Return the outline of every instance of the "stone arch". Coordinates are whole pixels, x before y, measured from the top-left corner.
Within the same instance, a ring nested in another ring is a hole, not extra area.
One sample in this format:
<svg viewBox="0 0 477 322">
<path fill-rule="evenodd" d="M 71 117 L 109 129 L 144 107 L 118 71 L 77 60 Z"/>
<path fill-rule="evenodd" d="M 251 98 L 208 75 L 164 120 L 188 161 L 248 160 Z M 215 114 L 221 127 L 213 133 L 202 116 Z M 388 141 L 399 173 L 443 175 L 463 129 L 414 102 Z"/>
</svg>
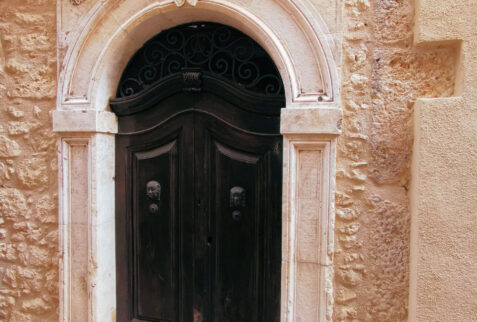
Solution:
<svg viewBox="0 0 477 322">
<path fill-rule="evenodd" d="M 191 21 L 211 21 L 231 26 L 250 36 L 268 52 L 278 68 L 285 86 L 286 108 L 281 111 L 281 132 L 283 136 L 283 208 L 281 321 L 323 321 L 332 317 L 332 272 L 336 138 L 340 134 L 341 110 L 339 103 L 339 76 L 331 46 L 336 46 L 318 14 L 303 0 L 267 0 L 247 2 L 247 7 L 241 0 L 134 0 L 86 2 L 73 6 L 66 0 L 59 2 L 59 48 L 58 53 L 59 71 L 57 107 L 53 114 L 53 130 L 59 134 L 59 222 L 61 259 L 60 272 L 60 320 L 69 321 L 79 313 L 82 321 L 115 321 L 116 300 L 115 251 L 115 184 L 114 180 L 116 117 L 109 109 L 109 98 L 114 97 L 121 74 L 129 59 L 144 42 L 165 29 Z M 71 32 L 62 33 L 61 20 L 80 17 Z"/>
<path fill-rule="evenodd" d="M 336 102 L 338 95 L 337 87 L 338 77 L 325 26 L 318 17 L 305 7 L 300 0 L 289 1 L 264 1 L 246 8 L 239 5 L 239 1 L 201 0 L 193 7 L 189 5 L 178 7 L 173 0 L 149 3 L 145 1 L 125 1 L 118 5 L 111 2 L 97 2 L 77 37 L 75 44 L 69 48 L 63 62 L 58 95 L 60 107 L 66 108 L 76 108 L 104 110 L 125 65 L 134 52 L 148 39 L 162 30 L 184 23 L 198 20 L 216 22 L 232 26 L 250 36 L 266 49 L 280 70 L 285 87 L 288 107 L 299 107 Z"/>
</svg>

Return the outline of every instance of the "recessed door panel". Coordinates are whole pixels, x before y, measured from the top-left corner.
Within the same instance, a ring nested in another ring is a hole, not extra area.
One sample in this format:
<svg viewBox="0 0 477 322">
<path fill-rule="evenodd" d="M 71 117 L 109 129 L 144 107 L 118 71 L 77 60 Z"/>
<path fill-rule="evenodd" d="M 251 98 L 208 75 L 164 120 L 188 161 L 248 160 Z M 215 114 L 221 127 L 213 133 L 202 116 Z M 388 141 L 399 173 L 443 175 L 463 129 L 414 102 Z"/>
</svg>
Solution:
<svg viewBox="0 0 477 322">
<path fill-rule="evenodd" d="M 215 141 L 212 146 L 214 157 L 211 174 L 214 184 L 211 191 L 216 201 L 211 220 L 216 237 L 214 263 L 215 261 L 214 298 L 214 321 L 225 321 L 233 319 L 235 321 L 256 321 L 259 305 L 258 282 L 260 271 L 260 262 L 259 257 L 261 245 L 260 238 L 262 215 L 257 198 L 260 194 L 260 166 L 261 160 L 259 156 L 248 154 L 230 147 L 226 147 Z"/>
<path fill-rule="evenodd" d="M 178 295 L 178 276 L 180 272 L 177 262 L 179 252 L 177 235 L 180 231 L 178 225 L 176 203 L 178 199 L 178 191 L 176 185 L 178 181 L 178 173 L 177 140 L 148 151 L 134 153 L 134 165 L 135 169 L 133 185 L 136 202 L 133 215 L 134 253 L 134 273 L 135 279 L 134 296 L 136 300 L 136 311 L 139 318 L 147 320 L 160 320 L 171 321 L 175 320 Z"/>
<path fill-rule="evenodd" d="M 188 317 L 192 316 L 192 287 L 193 261 L 192 254 L 194 233 L 193 168 L 193 114 L 188 113 L 179 115 L 170 121 L 148 131 L 131 135 L 118 136 L 116 146 L 117 180 L 123 183 L 117 191 L 117 220 L 116 224 L 117 238 L 117 258 L 121 260 L 117 268 L 118 290 L 118 321 L 189 321 Z"/>
</svg>

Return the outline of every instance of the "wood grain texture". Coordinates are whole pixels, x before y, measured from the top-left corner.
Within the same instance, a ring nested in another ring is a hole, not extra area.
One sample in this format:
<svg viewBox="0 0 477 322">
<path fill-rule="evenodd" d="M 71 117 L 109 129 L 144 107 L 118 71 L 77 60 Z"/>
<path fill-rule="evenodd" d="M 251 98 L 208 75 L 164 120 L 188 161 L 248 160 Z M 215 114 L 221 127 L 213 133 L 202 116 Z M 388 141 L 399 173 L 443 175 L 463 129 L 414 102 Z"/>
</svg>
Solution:
<svg viewBox="0 0 477 322">
<path fill-rule="evenodd" d="M 254 107 L 246 106 L 247 99 L 226 100 L 211 91 L 196 93 L 173 91 L 167 96 L 157 88 L 158 101 L 152 93 L 137 98 L 137 102 L 129 100 L 127 104 L 133 107 L 147 102 L 148 108 L 119 114 L 119 132 L 116 143 L 117 257 L 118 321 L 279 321 L 280 307 L 282 151 L 282 138 L 279 133 L 279 113 L 269 113 L 274 107 L 264 103 L 262 112 L 258 101 Z M 146 183 L 151 180 L 159 181 L 162 188 L 158 213 L 152 214 L 148 207 L 153 201 L 146 195 Z M 246 197 L 245 206 L 230 207 L 230 189 L 235 186 L 243 187 Z M 232 215 L 234 210 L 240 211 L 239 218 Z M 238 106 L 236 102 L 243 102 L 245 106 Z"/>
</svg>

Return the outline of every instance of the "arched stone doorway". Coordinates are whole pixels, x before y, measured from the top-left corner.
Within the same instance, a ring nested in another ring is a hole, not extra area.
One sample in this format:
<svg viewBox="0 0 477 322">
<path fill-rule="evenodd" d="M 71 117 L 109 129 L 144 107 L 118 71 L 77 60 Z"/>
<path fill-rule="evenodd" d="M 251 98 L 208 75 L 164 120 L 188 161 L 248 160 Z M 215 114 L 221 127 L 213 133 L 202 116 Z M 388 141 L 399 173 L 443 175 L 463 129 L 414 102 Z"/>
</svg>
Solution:
<svg viewBox="0 0 477 322">
<path fill-rule="evenodd" d="M 57 108 L 53 115 L 53 127 L 60 137 L 60 241 L 62 252 L 60 304 L 60 313 L 62 321 L 113 321 L 116 315 L 115 232 L 114 225 L 115 209 L 114 136 L 117 131 L 117 118 L 109 109 L 109 99 L 114 96 L 121 73 L 132 55 L 148 39 L 162 30 L 191 21 L 210 21 L 229 25 L 247 34 L 268 52 L 282 75 L 286 105 L 281 111 L 280 132 L 283 136 L 282 238 L 281 294 L 280 321 L 321 321 L 331 317 L 332 307 L 332 277 L 335 153 L 336 136 L 340 133 L 341 111 L 338 100 L 338 73 L 331 50 L 330 37 L 319 16 L 303 0 L 283 1 L 267 0 L 249 3 L 246 8 L 240 0 L 223 1 L 213 0 L 190 1 L 184 5 L 179 1 L 168 0 L 152 2 L 147 0 L 128 0 L 118 3 L 110 1 L 84 2 L 79 13 L 66 1 L 61 1 L 59 18 L 64 24 L 77 22 L 70 33 L 59 23 L 60 41 L 59 59 L 60 65 Z"/>
<path fill-rule="evenodd" d="M 117 321 L 280 321 L 281 250 L 282 140 L 280 133 L 280 109 L 285 106 L 282 82 L 278 71 L 265 51 L 253 40 L 235 29 L 216 23 L 196 22 L 171 28 L 152 38 L 131 59 L 120 80 L 116 98 L 111 101 L 111 107 L 118 117 L 119 126 L 116 138 L 116 253 L 117 279 Z"/>
</svg>

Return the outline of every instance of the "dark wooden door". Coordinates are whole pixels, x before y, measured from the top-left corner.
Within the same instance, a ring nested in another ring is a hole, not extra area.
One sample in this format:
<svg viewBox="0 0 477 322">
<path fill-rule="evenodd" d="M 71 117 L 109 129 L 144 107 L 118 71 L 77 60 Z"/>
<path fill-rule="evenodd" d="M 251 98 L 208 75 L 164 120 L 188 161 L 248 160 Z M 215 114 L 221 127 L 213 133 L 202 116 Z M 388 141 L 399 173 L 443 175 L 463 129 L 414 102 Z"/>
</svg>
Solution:
<svg viewBox="0 0 477 322">
<path fill-rule="evenodd" d="M 174 91 L 170 81 L 161 85 L 163 89 L 111 104 L 117 111 L 126 110 L 133 112 L 119 113 L 119 132 L 116 143 L 117 216 L 116 223 L 117 281 L 117 321 L 279 321 L 281 250 L 282 139 L 279 133 L 279 113 L 281 101 L 271 100 L 259 95 L 253 96 L 211 77 L 203 77 L 204 89 L 200 92 Z"/>
</svg>

